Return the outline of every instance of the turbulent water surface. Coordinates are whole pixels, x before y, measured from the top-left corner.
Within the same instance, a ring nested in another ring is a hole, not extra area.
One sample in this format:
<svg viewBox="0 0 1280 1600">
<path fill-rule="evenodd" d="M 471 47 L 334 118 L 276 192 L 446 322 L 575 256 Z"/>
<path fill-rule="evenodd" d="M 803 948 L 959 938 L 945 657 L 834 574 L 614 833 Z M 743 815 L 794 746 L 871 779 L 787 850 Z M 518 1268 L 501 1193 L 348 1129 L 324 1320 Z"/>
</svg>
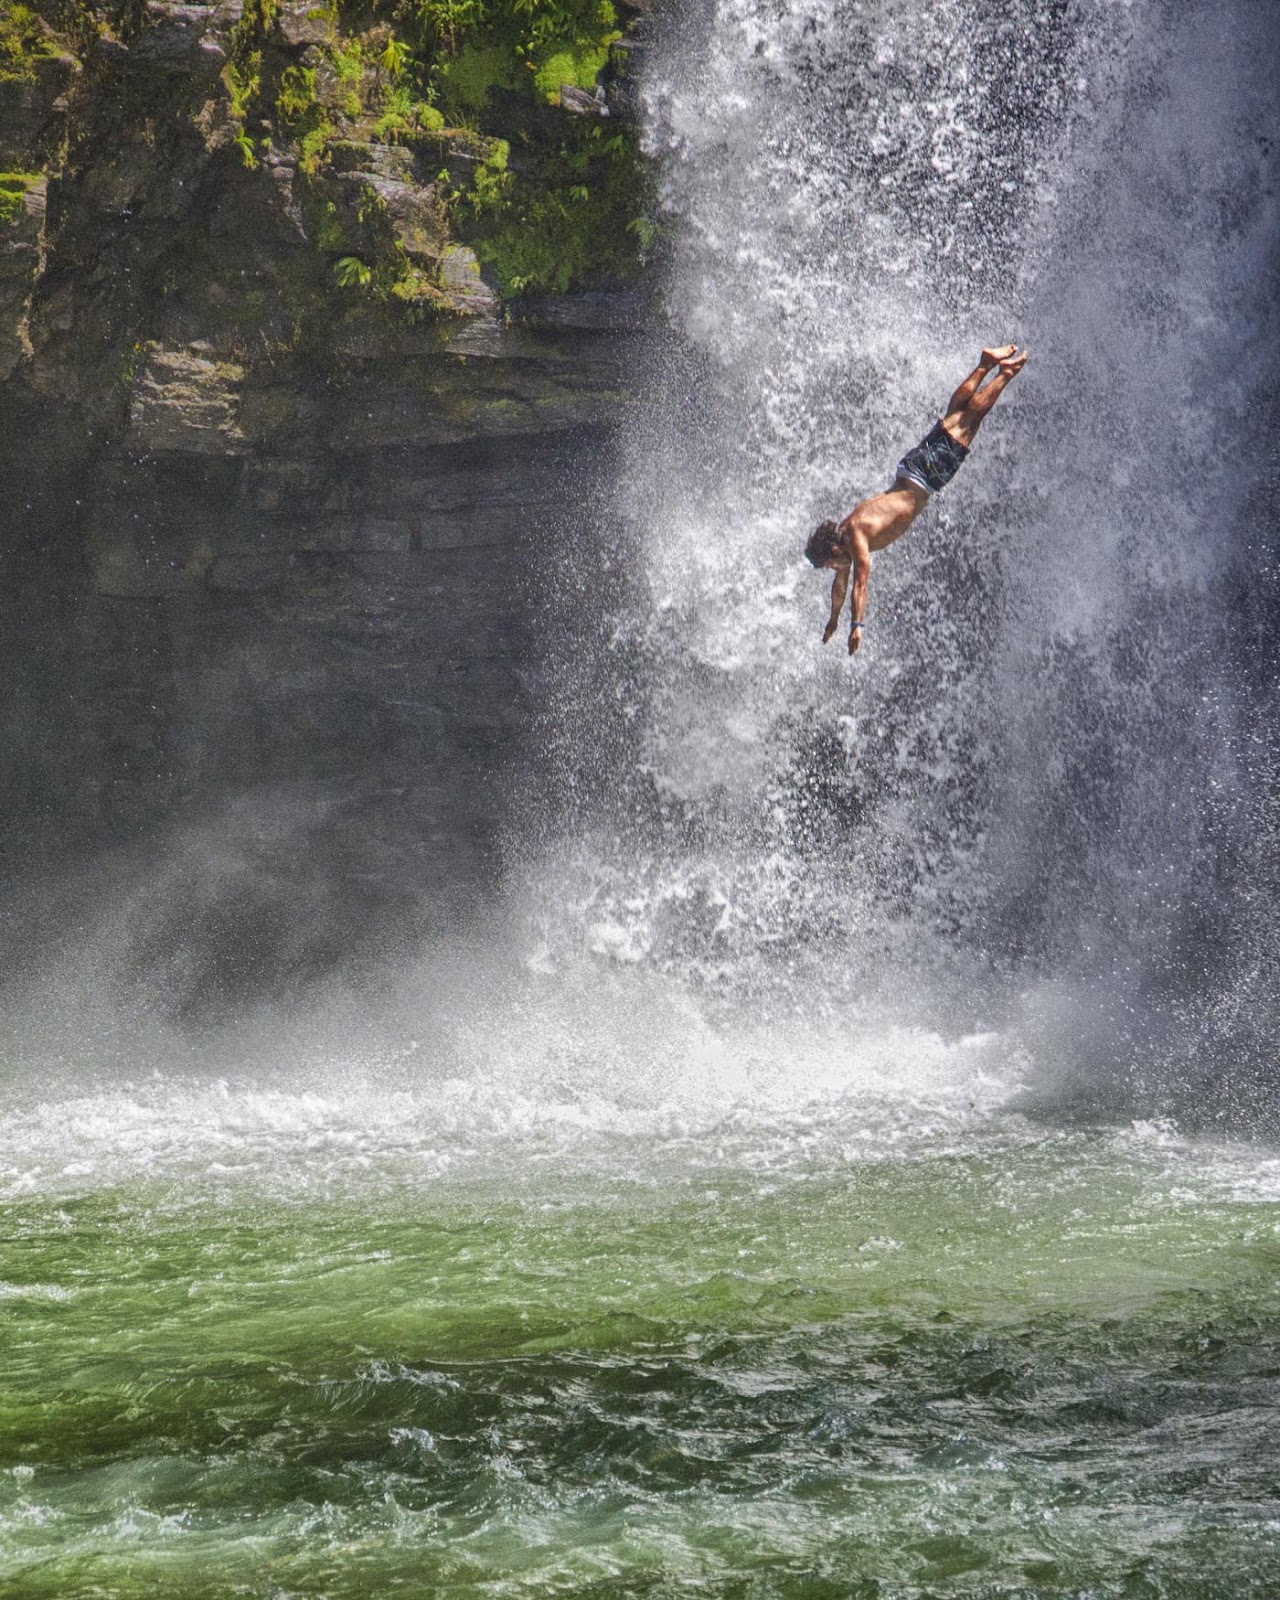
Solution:
<svg viewBox="0 0 1280 1600">
<path fill-rule="evenodd" d="M 661 16 L 645 67 L 646 137 L 661 174 L 671 328 L 607 526 L 609 617 L 556 668 L 558 726 L 521 802 L 502 934 L 388 977 L 376 1001 L 342 997 L 211 1040 L 176 1040 L 118 1017 L 109 962 L 68 961 L 5 1022 L 16 1067 L 0 1125 L 0 1592 L 14 1596 L 658 1595 L 1242 1600 L 1280 1592 L 1280 1163 L 1262 1139 L 1275 1129 L 1275 897 L 1261 856 L 1277 764 L 1260 627 L 1274 575 L 1258 513 L 1274 316 L 1273 18 L 1266 4 L 1098 0 L 718 0 Z M 866 645 L 856 662 L 819 648 L 826 587 L 798 558 L 807 526 L 882 485 L 985 343 L 1010 337 L 1034 352 L 957 481 L 874 570 Z"/>
<path fill-rule="evenodd" d="M 3 1131 L 32 1164 L 6 1170 L 3 1592 L 28 1596 L 290 1594 L 1273 1595 L 1280 1580 L 1274 1427 L 1280 1392 L 1280 1166 L 1239 1148 L 1197 1149 L 1154 1124 L 1119 1132 L 1046 1130 L 1004 1110 L 988 1041 L 886 1043 L 903 1076 L 872 1069 L 789 1094 L 744 1068 L 735 1091 L 643 1099 L 583 1083 L 530 1096 L 458 1080 L 395 1095 L 354 1084 L 305 1095 L 155 1084 L 11 1121 Z"/>
</svg>

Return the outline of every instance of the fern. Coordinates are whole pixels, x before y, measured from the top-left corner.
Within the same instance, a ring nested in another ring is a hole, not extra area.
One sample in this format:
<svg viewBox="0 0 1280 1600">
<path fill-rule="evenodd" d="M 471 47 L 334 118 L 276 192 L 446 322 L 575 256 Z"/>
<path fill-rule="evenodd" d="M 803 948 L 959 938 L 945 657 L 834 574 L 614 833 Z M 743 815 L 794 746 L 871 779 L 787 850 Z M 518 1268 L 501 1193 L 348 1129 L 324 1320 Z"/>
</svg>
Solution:
<svg viewBox="0 0 1280 1600">
<path fill-rule="evenodd" d="M 367 289 L 373 281 L 373 270 L 356 256 L 345 256 L 335 263 L 332 269 L 333 276 L 339 287 L 345 289 Z"/>
</svg>

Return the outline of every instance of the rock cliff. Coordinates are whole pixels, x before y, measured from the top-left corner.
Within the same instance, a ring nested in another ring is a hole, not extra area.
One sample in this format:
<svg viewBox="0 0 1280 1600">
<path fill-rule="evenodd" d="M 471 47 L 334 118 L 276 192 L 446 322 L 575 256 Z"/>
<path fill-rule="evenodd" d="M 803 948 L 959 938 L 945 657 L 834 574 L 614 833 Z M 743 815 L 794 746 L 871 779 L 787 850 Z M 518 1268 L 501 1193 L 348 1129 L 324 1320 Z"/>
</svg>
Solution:
<svg viewBox="0 0 1280 1600">
<path fill-rule="evenodd" d="M 499 41 L 429 38 L 420 8 L 415 57 L 376 11 L 232 1 L 96 8 L 69 3 L 16 8 L 0 46 L 0 330 L 0 478 L 4 524 L 5 832 L 11 868 L 60 872 L 114 850 L 130 872 L 200 838 L 129 939 L 141 967 L 184 951 L 170 1003 L 192 1013 L 295 985 L 398 927 L 450 926 L 495 885 L 504 792 L 523 764 L 540 705 L 540 588 L 548 561 L 592 554 L 591 502 L 625 406 L 646 318 L 637 265 L 649 233 L 635 189 L 618 28 L 568 56 L 545 41 L 535 94 L 504 70 Z M 500 69 L 478 86 L 466 50 Z"/>
</svg>

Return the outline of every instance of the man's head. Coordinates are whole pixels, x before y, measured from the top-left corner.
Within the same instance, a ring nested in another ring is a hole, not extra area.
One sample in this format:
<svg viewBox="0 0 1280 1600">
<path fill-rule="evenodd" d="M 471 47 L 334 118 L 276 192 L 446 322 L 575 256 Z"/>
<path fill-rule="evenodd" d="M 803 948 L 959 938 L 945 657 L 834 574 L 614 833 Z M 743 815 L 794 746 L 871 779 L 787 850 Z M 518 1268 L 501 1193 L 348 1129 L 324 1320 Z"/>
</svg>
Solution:
<svg viewBox="0 0 1280 1600">
<path fill-rule="evenodd" d="M 842 554 L 839 537 L 839 523 L 829 520 L 819 524 L 810 535 L 805 548 L 805 555 L 813 566 L 820 569 L 833 559 Z"/>
</svg>

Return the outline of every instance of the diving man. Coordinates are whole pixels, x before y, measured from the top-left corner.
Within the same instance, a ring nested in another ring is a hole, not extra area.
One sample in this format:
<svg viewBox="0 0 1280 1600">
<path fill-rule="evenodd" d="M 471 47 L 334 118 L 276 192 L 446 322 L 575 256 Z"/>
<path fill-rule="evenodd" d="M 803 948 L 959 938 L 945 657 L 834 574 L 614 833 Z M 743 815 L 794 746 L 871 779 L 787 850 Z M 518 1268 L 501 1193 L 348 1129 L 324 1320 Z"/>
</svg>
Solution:
<svg viewBox="0 0 1280 1600">
<path fill-rule="evenodd" d="M 851 655 L 860 648 L 872 554 L 884 549 L 903 535 L 928 502 L 929 497 L 947 484 L 965 460 L 981 422 L 1029 358 L 1013 344 L 982 350 L 980 362 L 951 396 L 946 413 L 920 444 L 900 460 L 892 489 L 861 501 L 841 522 L 825 521 L 814 530 L 804 552 L 814 568 L 834 570 L 830 618 L 823 632 L 823 643 L 833 638 L 853 575 L 852 614 L 848 648 Z"/>
</svg>

